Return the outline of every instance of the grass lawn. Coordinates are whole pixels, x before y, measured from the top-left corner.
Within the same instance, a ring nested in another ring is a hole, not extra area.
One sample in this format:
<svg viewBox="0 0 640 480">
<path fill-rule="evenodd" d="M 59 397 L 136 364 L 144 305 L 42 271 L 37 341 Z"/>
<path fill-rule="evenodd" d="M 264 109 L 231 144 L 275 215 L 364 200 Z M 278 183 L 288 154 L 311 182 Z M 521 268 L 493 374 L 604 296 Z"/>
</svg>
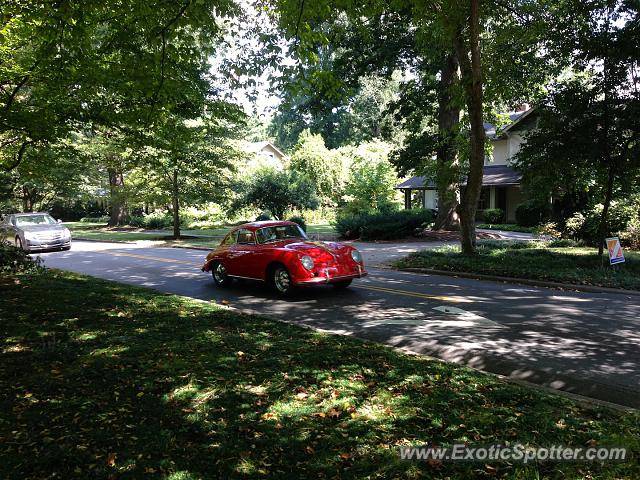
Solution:
<svg viewBox="0 0 640 480">
<path fill-rule="evenodd" d="M 537 227 L 525 227 L 513 224 L 477 224 L 476 227 L 483 229 L 497 230 L 517 232 L 524 233 L 533 233 Z"/>
<path fill-rule="evenodd" d="M 150 240 L 157 241 L 166 240 L 172 233 L 172 229 L 164 229 L 165 233 L 152 233 L 119 231 L 105 230 L 106 225 L 98 223 L 69 222 L 64 224 L 72 231 L 72 237 L 79 239 L 99 240 L 108 241 L 127 241 Z M 204 236 L 210 238 L 202 239 L 191 239 L 174 242 L 170 242 L 173 244 L 191 246 L 200 246 L 203 244 L 208 247 L 218 246 L 223 236 L 227 234 L 233 227 L 229 227 L 194 229 L 181 229 L 181 235 L 188 236 Z M 310 236 L 321 235 L 336 235 L 335 229 L 329 224 L 309 224 L 307 232 Z"/>
<path fill-rule="evenodd" d="M 242 315 L 223 307 L 68 273 L 50 271 L 40 276 L 0 276 L 0 478 L 165 478 L 174 479 L 217 478 L 507 478 L 514 479 L 569 478 L 639 478 L 640 415 L 584 406 L 566 398 L 515 385 L 459 366 L 399 353 L 386 347 L 346 337 L 328 335 L 255 316 Z M 630 447 L 635 458 L 625 463 L 546 463 L 523 465 L 504 462 L 453 463 L 400 461 L 398 446 L 433 444 L 444 446 L 458 442 L 480 445 L 496 442 L 518 442 L 542 446 L 561 444 L 578 447 L 615 444 Z"/>
<path fill-rule="evenodd" d="M 439 249 L 416 252 L 396 262 L 395 266 L 401 268 L 427 268 L 450 271 L 475 273 L 520 278 L 535 279 L 589 285 L 640 290 L 640 252 L 624 251 L 626 263 L 610 267 L 608 263 L 608 258 L 605 250 L 604 260 L 598 256 L 596 248 L 576 247 L 549 247 L 554 243 L 542 242 L 479 242 L 478 247 L 478 255 L 471 257 L 461 256 L 459 246 L 445 247 Z"/>
</svg>

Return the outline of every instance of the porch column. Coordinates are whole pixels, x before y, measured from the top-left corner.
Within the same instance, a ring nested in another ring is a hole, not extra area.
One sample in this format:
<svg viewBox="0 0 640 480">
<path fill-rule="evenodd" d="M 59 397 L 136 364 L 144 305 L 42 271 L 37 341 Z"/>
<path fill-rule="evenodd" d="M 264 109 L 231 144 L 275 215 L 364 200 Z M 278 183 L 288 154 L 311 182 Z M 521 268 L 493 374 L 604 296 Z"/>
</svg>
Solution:
<svg viewBox="0 0 640 480">
<path fill-rule="evenodd" d="M 494 187 L 490 187 L 489 204 L 489 208 L 492 209 L 496 208 L 496 188 Z"/>
<path fill-rule="evenodd" d="M 404 193 L 405 210 L 410 210 L 411 208 L 411 189 L 404 189 L 403 191 Z"/>
</svg>

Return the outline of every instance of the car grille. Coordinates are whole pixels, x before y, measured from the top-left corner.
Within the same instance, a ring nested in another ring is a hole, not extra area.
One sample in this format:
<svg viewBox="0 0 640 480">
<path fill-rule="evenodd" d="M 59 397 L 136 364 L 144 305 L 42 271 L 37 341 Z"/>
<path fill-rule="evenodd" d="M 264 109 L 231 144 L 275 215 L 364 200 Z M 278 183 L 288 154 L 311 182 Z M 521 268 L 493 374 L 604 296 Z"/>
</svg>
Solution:
<svg viewBox="0 0 640 480">
<path fill-rule="evenodd" d="M 62 232 L 38 232 L 40 233 L 35 233 L 33 236 L 34 240 L 43 241 L 56 241 L 60 240 L 64 237 L 63 236 Z"/>
</svg>

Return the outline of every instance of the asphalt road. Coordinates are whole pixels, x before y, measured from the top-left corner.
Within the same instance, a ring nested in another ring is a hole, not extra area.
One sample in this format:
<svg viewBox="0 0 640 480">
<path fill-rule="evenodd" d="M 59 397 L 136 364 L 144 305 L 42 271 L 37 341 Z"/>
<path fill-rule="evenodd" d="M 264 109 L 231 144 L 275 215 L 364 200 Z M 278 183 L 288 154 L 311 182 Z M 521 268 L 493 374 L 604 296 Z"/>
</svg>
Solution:
<svg viewBox="0 0 640 480">
<path fill-rule="evenodd" d="M 640 408 L 640 297 L 621 294 L 603 294 L 576 292 L 442 276 L 414 274 L 369 267 L 370 277 L 355 281 L 347 291 L 338 291 L 329 286 L 303 288 L 290 299 L 280 299 L 259 282 L 237 282 L 229 289 L 216 288 L 210 275 L 199 271 L 206 251 L 76 241 L 69 252 L 41 253 L 46 266 L 63 269 L 203 300 L 227 301 L 231 307 L 333 332 L 364 338 L 534 383 L 628 406 Z"/>
</svg>

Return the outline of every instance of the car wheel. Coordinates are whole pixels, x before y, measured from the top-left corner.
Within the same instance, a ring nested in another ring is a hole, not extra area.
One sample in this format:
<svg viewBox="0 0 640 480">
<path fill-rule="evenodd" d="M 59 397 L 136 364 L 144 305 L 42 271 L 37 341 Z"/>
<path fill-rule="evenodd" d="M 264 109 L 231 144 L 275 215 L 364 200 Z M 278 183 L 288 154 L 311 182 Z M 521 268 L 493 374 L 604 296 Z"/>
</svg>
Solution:
<svg viewBox="0 0 640 480">
<path fill-rule="evenodd" d="M 333 287 L 340 290 L 343 289 L 347 288 L 352 283 L 352 279 L 348 279 L 350 280 L 345 280 L 332 283 Z"/>
<path fill-rule="evenodd" d="M 15 244 L 16 248 L 18 248 L 26 251 L 23 246 L 22 242 L 19 236 L 16 236 L 15 239 Z"/>
<path fill-rule="evenodd" d="M 217 286 L 222 287 L 227 287 L 231 284 L 233 279 L 227 275 L 226 270 L 224 266 L 221 262 L 215 262 L 212 266 L 211 270 L 214 281 Z"/>
<path fill-rule="evenodd" d="M 285 295 L 289 294 L 293 290 L 294 286 L 289 273 L 287 269 L 284 266 L 280 265 L 275 267 L 272 271 L 271 281 L 272 285 L 276 292 L 281 295 Z"/>
</svg>

